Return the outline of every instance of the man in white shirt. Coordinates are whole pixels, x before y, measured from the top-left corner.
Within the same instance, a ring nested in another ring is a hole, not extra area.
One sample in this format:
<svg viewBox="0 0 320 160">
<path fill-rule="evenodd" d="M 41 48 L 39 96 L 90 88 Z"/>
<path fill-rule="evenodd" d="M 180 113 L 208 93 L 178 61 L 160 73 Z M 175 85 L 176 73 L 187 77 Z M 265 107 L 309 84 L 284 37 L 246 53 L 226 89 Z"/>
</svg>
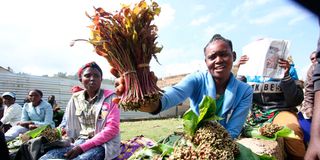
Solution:
<svg viewBox="0 0 320 160">
<path fill-rule="evenodd" d="M 6 92 L 2 94 L 2 96 L 5 106 L 6 104 L 3 117 L 2 116 L 1 121 L 5 126 L 10 126 L 8 127 L 14 126 L 20 121 L 22 112 L 22 108 L 19 104 L 15 103 L 16 97 L 15 93 L 11 92 Z M 6 128 L 8 128 L 4 130 L 6 130 L 9 128 L 5 127 Z"/>
</svg>

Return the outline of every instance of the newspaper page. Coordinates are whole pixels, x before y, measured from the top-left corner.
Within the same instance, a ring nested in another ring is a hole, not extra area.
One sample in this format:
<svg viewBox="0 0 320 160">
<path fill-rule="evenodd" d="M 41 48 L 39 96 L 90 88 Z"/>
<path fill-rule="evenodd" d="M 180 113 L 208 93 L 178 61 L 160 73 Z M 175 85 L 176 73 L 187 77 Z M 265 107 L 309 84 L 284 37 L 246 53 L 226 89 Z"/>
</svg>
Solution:
<svg viewBox="0 0 320 160">
<path fill-rule="evenodd" d="M 278 64 L 278 60 L 281 59 L 287 59 L 288 55 L 289 41 L 285 40 L 267 39 L 260 39 L 258 40 L 253 42 L 243 47 L 243 55 L 247 55 L 249 58 L 249 60 L 239 68 L 238 75 L 253 76 L 261 76 L 267 78 L 277 78 L 275 79 L 283 78 L 284 73 L 284 69 L 281 68 Z"/>
</svg>

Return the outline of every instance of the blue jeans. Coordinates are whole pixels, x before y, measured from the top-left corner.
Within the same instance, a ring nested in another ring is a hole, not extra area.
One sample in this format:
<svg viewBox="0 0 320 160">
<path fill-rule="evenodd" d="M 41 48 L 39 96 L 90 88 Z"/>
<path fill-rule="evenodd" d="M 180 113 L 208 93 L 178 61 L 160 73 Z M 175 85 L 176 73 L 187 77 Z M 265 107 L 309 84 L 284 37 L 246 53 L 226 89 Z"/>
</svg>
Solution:
<svg viewBox="0 0 320 160">
<path fill-rule="evenodd" d="M 39 158 L 39 160 L 56 159 L 65 159 L 64 154 L 71 150 L 74 146 L 79 145 L 85 142 L 85 140 L 81 139 L 77 140 L 76 140 L 73 146 L 71 146 L 63 148 L 54 149 L 49 151 L 45 154 Z M 105 152 L 103 147 L 102 146 L 99 146 L 92 148 L 89 150 L 74 158 L 74 160 L 103 160 L 105 155 Z"/>
</svg>

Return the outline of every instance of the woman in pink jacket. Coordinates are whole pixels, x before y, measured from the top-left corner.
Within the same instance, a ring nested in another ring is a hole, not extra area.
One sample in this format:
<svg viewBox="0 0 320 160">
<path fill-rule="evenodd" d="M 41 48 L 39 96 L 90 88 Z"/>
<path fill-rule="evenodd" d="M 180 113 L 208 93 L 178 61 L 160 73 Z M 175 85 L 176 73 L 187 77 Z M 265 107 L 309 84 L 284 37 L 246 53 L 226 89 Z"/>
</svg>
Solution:
<svg viewBox="0 0 320 160">
<path fill-rule="evenodd" d="M 78 72 L 79 79 L 85 88 L 84 90 L 73 94 L 66 108 L 66 128 L 65 128 L 68 138 L 75 142 L 69 147 L 62 148 L 51 150 L 41 157 L 40 159 L 52 159 L 56 158 L 79 159 L 103 159 L 107 160 L 112 159 L 118 156 L 120 152 L 120 113 L 117 104 L 112 103 L 112 99 L 115 95 L 112 91 L 108 90 L 100 89 L 102 78 L 102 70 L 94 61 L 82 66 Z"/>
</svg>

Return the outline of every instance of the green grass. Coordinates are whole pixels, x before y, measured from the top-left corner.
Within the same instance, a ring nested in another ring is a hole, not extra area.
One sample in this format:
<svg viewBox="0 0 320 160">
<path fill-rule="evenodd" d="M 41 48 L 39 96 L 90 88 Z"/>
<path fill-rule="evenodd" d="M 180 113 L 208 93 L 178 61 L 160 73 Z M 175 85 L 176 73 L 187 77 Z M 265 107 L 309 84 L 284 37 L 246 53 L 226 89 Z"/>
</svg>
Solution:
<svg viewBox="0 0 320 160">
<path fill-rule="evenodd" d="M 174 118 L 176 119 L 169 119 L 151 120 L 147 120 L 128 122 L 121 122 L 120 126 L 121 134 L 121 140 L 127 140 L 132 138 L 136 136 L 142 135 L 155 141 L 159 141 L 159 140 L 164 138 L 171 134 L 175 131 L 179 131 L 179 132 L 183 131 L 182 120 L 183 119 Z"/>
</svg>

